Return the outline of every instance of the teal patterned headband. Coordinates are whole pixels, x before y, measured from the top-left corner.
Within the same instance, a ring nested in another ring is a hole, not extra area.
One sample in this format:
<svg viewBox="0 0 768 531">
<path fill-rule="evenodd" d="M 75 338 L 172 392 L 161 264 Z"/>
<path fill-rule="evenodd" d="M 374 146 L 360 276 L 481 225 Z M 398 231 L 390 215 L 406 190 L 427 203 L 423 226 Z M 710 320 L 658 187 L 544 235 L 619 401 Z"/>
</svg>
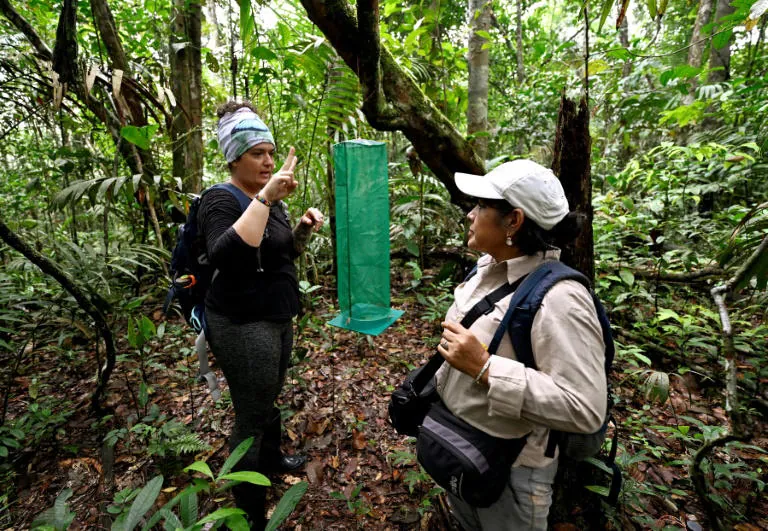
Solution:
<svg viewBox="0 0 768 531">
<path fill-rule="evenodd" d="M 232 113 L 227 113 L 218 122 L 218 135 L 219 147 L 229 164 L 236 160 L 249 149 L 255 145 L 266 142 L 275 145 L 274 138 L 265 123 L 250 109 L 243 107 Z"/>
</svg>

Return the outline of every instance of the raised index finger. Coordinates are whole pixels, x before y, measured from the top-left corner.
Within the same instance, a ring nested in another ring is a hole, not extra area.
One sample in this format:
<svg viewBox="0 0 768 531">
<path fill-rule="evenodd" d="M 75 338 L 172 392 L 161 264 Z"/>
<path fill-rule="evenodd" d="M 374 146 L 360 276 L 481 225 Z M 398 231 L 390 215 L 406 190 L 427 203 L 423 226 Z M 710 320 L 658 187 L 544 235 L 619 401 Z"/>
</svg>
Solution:
<svg viewBox="0 0 768 531">
<path fill-rule="evenodd" d="M 292 171 L 295 164 L 295 147 L 291 146 L 288 154 L 281 168 L 281 171 L 286 171 L 284 170 Z"/>
</svg>

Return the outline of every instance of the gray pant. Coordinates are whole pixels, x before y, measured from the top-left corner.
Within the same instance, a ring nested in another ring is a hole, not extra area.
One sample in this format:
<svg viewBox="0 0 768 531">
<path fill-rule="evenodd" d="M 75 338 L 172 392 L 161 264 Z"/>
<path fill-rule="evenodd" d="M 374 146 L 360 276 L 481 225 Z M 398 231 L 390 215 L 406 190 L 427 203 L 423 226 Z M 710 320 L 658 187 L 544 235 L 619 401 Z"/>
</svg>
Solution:
<svg viewBox="0 0 768 531">
<path fill-rule="evenodd" d="M 499 500 L 488 508 L 476 508 L 464 502 L 451 494 L 447 493 L 452 512 L 466 531 L 493 531 L 546 530 L 548 513 L 552 500 L 552 486 L 558 469 L 557 460 L 551 464 L 543 468 L 515 467 L 511 469 L 509 481 Z"/>
<path fill-rule="evenodd" d="M 280 418 L 275 403 L 283 385 L 292 349 L 293 335 L 292 321 L 284 322 L 257 321 L 243 324 L 232 323 L 229 318 L 206 308 L 206 317 L 208 324 L 207 338 L 212 351 L 227 380 L 235 412 L 235 425 L 229 441 L 231 451 L 250 436 L 254 441 L 248 452 L 235 467 L 240 470 L 264 471 L 269 463 L 274 464 L 280 457 Z M 248 512 L 254 522 L 259 515 L 263 515 L 264 490 L 244 483 L 234 489 L 237 505 Z"/>
</svg>

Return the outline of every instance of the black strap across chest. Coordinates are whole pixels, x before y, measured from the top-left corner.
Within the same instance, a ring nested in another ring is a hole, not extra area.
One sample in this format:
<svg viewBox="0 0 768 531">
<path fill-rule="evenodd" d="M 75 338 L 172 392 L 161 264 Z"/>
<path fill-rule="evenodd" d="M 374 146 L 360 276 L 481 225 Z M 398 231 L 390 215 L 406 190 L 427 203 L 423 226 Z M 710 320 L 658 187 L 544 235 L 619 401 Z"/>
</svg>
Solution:
<svg viewBox="0 0 768 531">
<path fill-rule="evenodd" d="M 518 287 L 528 275 L 518 278 L 514 283 L 506 283 L 485 296 L 479 301 L 468 311 L 459 323 L 465 328 L 469 328 L 480 316 L 489 314 L 493 311 L 495 304 L 510 294 L 516 291 Z M 413 383 L 413 388 L 417 393 L 422 391 L 436 373 L 445 360 L 437 350 L 435 353 L 423 367 L 415 377 Z"/>
</svg>

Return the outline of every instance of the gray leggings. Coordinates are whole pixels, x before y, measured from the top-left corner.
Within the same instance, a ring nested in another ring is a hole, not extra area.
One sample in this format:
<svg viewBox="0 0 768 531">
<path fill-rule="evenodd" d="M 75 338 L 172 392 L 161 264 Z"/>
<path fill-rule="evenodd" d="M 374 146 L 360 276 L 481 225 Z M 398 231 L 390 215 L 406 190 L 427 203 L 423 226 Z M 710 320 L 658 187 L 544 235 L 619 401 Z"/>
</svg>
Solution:
<svg viewBox="0 0 768 531">
<path fill-rule="evenodd" d="M 212 351 L 227 380 L 235 412 L 235 425 L 230 440 L 230 448 L 233 449 L 246 438 L 254 436 L 254 442 L 249 451 L 239 464 L 239 469 L 258 470 L 265 461 L 279 457 L 280 428 L 279 413 L 274 404 L 282 388 L 292 349 L 293 335 L 292 321 L 284 322 L 258 321 L 244 324 L 233 324 L 229 318 L 206 307 L 206 315 L 208 326 L 208 341 Z"/>
</svg>

